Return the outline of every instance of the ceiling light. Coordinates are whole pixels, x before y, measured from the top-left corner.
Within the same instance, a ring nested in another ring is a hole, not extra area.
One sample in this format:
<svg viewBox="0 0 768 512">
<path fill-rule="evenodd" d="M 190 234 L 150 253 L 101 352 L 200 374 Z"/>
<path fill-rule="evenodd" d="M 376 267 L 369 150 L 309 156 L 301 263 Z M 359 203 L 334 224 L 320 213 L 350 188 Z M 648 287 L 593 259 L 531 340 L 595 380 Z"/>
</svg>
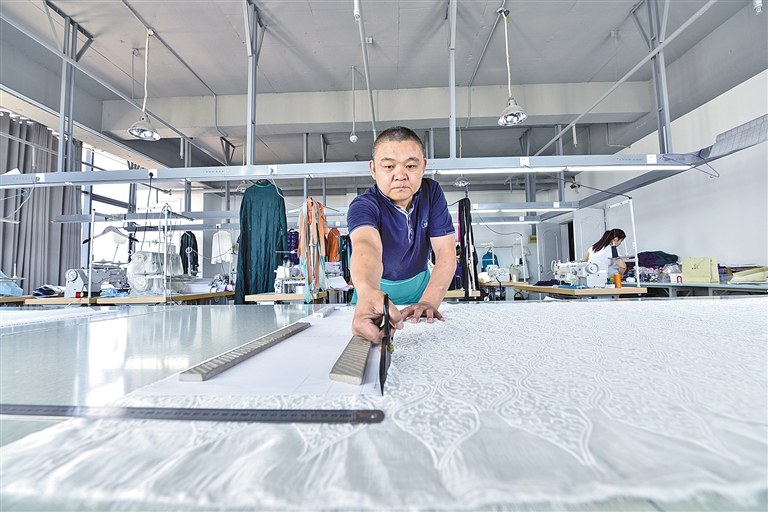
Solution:
<svg viewBox="0 0 768 512">
<path fill-rule="evenodd" d="M 467 187 L 471 184 L 470 183 L 462 174 L 456 180 L 453 185 L 455 187 L 459 188 L 463 188 Z"/>
<path fill-rule="evenodd" d="M 762 0 L 753 0 L 753 7 L 755 11 L 756 14 L 760 14 L 762 9 Z"/>
<path fill-rule="evenodd" d="M 507 106 L 502 113 L 498 121 L 499 126 L 513 126 L 522 122 L 527 118 L 527 115 L 523 109 L 516 102 L 514 98 L 510 97 Z"/>
<path fill-rule="evenodd" d="M 506 50 L 506 61 L 508 73 L 508 92 L 509 96 L 507 106 L 502 113 L 498 121 L 499 126 L 513 126 L 525 121 L 527 115 L 523 109 L 517 104 L 512 95 L 511 82 L 510 56 L 509 47 L 508 29 L 507 16 L 510 11 L 501 8 L 497 11 L 504 19 Z"/>
<path fill-rule="evenodd" d="M 139 120 L 128 129 L 129 134 L 142 140 L 149 141 L 156 141 L 160 139 L 160 135 L 152 125 L 146 112 L 147 93 L 148 73 L 148 66 L 149 44 L 150 39 L 153 34 L 153 30 L 148 30 L 146 38 L 145 55 L 144 84 L 144 95 L 142 109 L 142 114 Z"/>
<path fill-rule="evenodd" d="M 156 141 L 160 139 L 160 135 L 150 123 L 148 115 L 145 113 L 141 116 L 140 120 L 135 123 L 129 128 L 128 132 L 133 136 L 140 139 L 150 141 Z"/>
</svg>

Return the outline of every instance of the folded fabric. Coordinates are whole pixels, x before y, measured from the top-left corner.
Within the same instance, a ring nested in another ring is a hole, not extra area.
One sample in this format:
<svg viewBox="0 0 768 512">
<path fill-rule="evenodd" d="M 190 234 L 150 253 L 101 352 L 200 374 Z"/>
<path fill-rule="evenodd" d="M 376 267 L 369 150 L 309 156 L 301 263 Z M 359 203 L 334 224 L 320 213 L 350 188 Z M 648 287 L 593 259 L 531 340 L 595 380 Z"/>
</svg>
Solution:
<svg viewBox="0 0 768 512">
<path fill-rule="evenodd" d="M 50 285 L 46 284 L 34 290 L 31 294 L 35 297 L 50 297 L 61 296 L 65 293 L 65 288 L 61 286 Z"/>
<path fill-rule="evenodd" d="M 106 288 L 100 291 L 99 297 L 104 298 L 113 298 L 128 297 L 129 293 L 126 291 L 120 291 L 115 288 Z"/>
<path fill-rule="evenodd" d="M 18 285 L 11 280 L 0 270 L 0 296 L 9 297 L 17 297 L 23 295 L 23 290 Z"/>
</svg>

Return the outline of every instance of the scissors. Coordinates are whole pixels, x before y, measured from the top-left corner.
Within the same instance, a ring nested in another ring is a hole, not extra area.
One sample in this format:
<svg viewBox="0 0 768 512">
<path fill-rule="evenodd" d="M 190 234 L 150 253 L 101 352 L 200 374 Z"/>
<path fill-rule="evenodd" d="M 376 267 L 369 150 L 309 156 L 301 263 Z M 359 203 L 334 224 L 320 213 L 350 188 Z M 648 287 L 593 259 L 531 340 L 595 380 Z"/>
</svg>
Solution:
<svg viewBox="0 0 768 512">
<path fill-rule="evenodd" d="M 382 397 L 384 393 L 384 385 L 387 379 L 387 375 L 391 360 L 391 354 L 394 350 L 394 345 L 393 347 L 389 311 L 389 306 L 390 300 L 388 294 L 384 294 L 384 313 L 382 331 L 383 329 L 383 336 L 380 348 L 381 356 L 379 366 L 379 377 Z"/>
</svg>

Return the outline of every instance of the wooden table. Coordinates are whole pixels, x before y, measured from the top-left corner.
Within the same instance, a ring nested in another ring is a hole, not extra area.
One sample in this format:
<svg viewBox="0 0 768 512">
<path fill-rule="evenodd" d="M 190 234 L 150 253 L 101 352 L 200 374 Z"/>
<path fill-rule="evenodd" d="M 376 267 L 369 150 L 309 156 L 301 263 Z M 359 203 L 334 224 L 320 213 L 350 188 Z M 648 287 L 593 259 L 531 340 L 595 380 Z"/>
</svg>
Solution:
<svg viewBox="0 0 768 512">
<path fill-rule="evenodd" d="M 303 293 L 264 293 L 258 294 L 246 295 L 244 298 L 245 302 L 266 302 L 289 301 L 304 301 L 305 297 Z M 326 302 L 328 297 L 339 292 L 339 290 L 330 290 L 326 291 L 320 292 L 311 295 L 312 301 L 313 303 L 319 300 Z"/>
<path fill-rule="evenodd" d="M 57 306 L 66 305 L 95 305 L 97 302 L 97 297 L 94 296 L 89 299 L 85 298 L 52 297 L 33 297 L 25 300 L 24 304 L 27 305 L 59 305 Z"/>
<path fill-rule="evenodd" d="M 72 304 L 85 305 L 124 305 L 153 304 L 175 302 L 190 302 L 209 301 L 216 298 L 233 296 L 235 291 L 226 291 L 224 292 L 196 293 L 188 294 L 175 294 L 167 297 L 157 296 L 100 297 L 95 296 L 90 299 L 86 298 L 73 298 L 61 297 L 39 298 L 34 297 L 26 300 L 24 305 L 68 305 Z"/>
<path fill-rule="evenodd" d="M 22 296 L 4 297 L 0 297 L 0 305 L 14 305 L 23 306 L 26 300 L 34 298 L 32 295 L 20 295 Z"/>
<path fill-rule="evenodd" d="M 572 288 L 564 288 L 549 286 L 537 286 L 518 283 L 511 283 L 517 291 L 518 290 L 551 295 L 562 295 L 583 298 L 608 297 L 631 296 L 646 294 L 648 290 L 644 287 L 626 286 L 618 288 L 584 288 L 580 289 Z"/>
<path fill-rule="evenodd" d="M 221 292 L 191 293 L 183 294 L 175 294 L 167 296 L 139 296 L 139 295 L 124 297 L 112 297 L 98 298 L 96 302 L 99 305 L 120 305 L 143 304 L 152 304 L 174 302 L 193 302 L 198 303 L 201 301 L 209 301 L 212 299 L 234 296 L 235 291 L 223 291 Z"/>
</svg>

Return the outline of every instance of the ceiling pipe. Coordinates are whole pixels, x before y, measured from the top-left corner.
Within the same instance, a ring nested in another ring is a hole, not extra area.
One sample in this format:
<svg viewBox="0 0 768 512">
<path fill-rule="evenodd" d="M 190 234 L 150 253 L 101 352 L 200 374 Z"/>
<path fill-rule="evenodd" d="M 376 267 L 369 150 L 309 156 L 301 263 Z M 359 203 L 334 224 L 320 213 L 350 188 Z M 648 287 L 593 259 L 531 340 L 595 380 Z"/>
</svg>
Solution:
<svg viewBox="0 0 768 512">
<path fill-rule="evenodd" d="M 467 86 L 467 94 L 468 110 L 466 127 L 468 130 L 471 117 L 471 88 L 485 53 L 490 42 L 491 38 L 502 15 L 499 11 L 504 9 L 505 7 L 506 0 L 502 0 L 501 6 L 497 10 L 497 15 L 482 51 L 477 61 L 476 66 L 470 79 Z"/>
<path fill-rule="evenodd" d="M 565 128 L 561 130 L 558 134 L 540 149 L 534 156 L 538 156 L 565 133 L 569 130 L 579 121 L 591 111 L 637 71 L 644 65 L 660 52 L 680 34 L 709 9 L 717 0 L 710 0 L 684 23 L 668 38 L 651 51 L 634 67 L 621 78 L 583 113 L 580 115 Z"/>
<path fill-rule="evenodd" d="M 366 40 L 360 0 L 354 0 L 354 18 L 358 25 L 359 29 L 365 75 L 370 104 L 372 128 L 374 141 L 375 141 L 377 137 L 375 113 L 371 82 L 368 56 L 368 52 L 366 44 Z"/>
<path fill-rule="evenodd" d="M 450 108 L 449 129 L 449 152 L 450 150 L 449 158 L 453 159 L 456 158 L 456 97 L 455 64 L 455 53 L 456 31 L 457 8 L 458 0 L 450 0 L 450 22 L 449 65 L 450 70 L 449 83 Z"/>
</svg>

